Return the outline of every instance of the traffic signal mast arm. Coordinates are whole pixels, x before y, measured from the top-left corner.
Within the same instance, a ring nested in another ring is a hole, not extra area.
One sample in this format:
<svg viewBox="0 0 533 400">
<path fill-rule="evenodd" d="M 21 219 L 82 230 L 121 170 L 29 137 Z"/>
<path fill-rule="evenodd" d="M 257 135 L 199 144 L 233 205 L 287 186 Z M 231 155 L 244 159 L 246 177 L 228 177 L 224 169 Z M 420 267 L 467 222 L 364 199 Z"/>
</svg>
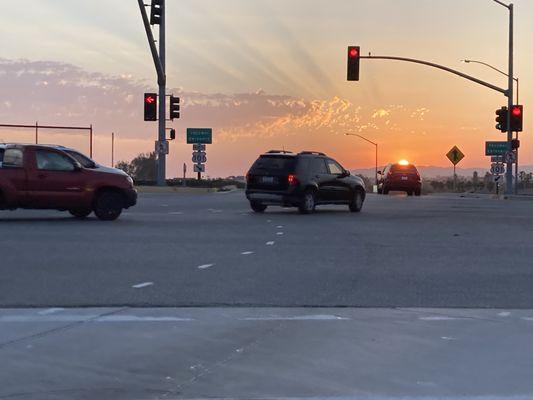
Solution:
<svg viewBox="0 0 533 400">
<path fill-rule="evenodd" d="M 148 39 L 152 56 L 156 70 L 158 79 L 158 85 L 165 85 L 166 81 L 166 78 L 162 64 L 156 48 L 155 42 L 148 18 L 143 0 L 138 0 L 139 5 L 141 14 Z"/>
<path fill-rule="evenodd" d="M 508 96 L 508 90 L 499 87 L 469 75 L 445 66 L 438 64 L 426 61 L 415 59 L 402 57 L 390 56 L 372 56 L 374 55 L 362 56 L 361 54 L 360 59 L 378 59 L 391 60 L 402 61 L 420 64 L 425 65 L 446 71 L 489 88 Z"/>
</svg>

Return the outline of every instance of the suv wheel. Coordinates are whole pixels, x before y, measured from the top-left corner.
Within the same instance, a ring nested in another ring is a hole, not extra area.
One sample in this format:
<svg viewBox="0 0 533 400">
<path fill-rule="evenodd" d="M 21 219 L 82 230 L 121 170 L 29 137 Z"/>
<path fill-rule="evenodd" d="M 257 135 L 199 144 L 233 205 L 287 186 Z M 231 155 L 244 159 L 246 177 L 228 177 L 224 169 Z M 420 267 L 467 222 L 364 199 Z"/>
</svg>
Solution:
<svg viewBox="0 0 533 400">
<path fill-rule="evenodd" d="M 6 202 L 4 198 L 4 196 L 0 190 L 0 210 L 2 210 L 6 208 L 6 204 L 5 204 Z"/>
<path fill-rule="evenodd" d="M 349 208 L 351 212 L 360 212 L 363 206 L 363 198 L 362 194 L 360 190 L 356 190 L 352 199 L 352 200 L 349 205 Z"/>
<path fill-rule="evenodd" d="M 115 220 L 119 217 L 121 213 L 123 208 L 124 202 L 122 195 L 119 193 L 111 191 L 105 191 L 98 195 L 95 202 L 94 209 L 95 214 L 100 220 L 109 221 Z"/>
<path fill-rule="evenodd" d="M 414 196 L 419 196 L 421 195 L 421 191 L 420 189 L 416 189 L 414 193 L 416 195 Z"/>
<path fill-rule="evenodd" d="M 389 194 L 389 190 L 388 188 L 384 188 L 383 187 L 382 192 L 384 195 L 388 195 Z"/>
<path fill-rule="evenodd" d="M 250 205 L 253 211 L 259 213 L 260 213 L 264 212 L 267 208 L 267 206 L 261 203 L 257 202 L 250 202 Z"/>
<path fill-rule="evenodd" d="M 414 195 L 413 194 L 413 191 L 407 191 L 407 195 L 410 196 Z"/>
<path fill-rule="evenodd" d="M 90 209 L 73 209 L 68 211 L 73 216 L 77 218 L 82 219 L 86 218 L 87 216 L 91 214 L 92 210 Z"/>
<path fill-rule="evenodd" d="M 301 203 L 300 202 L 299 209 L 300 213 L 305 214 L 309 214 L 313 212 L 314 212 L 316 204 L 315 201 L 315 195 L 313 191 L 308 190 L 304 194 Z"/>
</svg>

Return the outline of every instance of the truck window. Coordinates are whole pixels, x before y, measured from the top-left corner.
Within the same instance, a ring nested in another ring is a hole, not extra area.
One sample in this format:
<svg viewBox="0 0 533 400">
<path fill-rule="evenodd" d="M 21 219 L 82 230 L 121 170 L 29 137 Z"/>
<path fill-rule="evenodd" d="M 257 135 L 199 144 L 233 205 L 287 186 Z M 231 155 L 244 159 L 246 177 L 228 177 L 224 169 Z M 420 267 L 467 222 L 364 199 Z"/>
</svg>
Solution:
<svg viewBox="0 0 533 400">
<path fill-rule="evenodd" d="M 22 167 L 23 165 L 23 152 L 21 149 L 17 149 L 13 148 L 14 149 L 6 149 L 4 153 L 2 164 L 3 167 Z"/>
<path fill-rule="evenodd" d="M 0 149 L 0 167 L 1 169 L 4 155 L 4 149 Z"/>
<path fill-rule="evenodd" d="M 66 156 L 59 153 L 45 150 L 36 150 L 37 170 L 62 171 L 74 171 L 74 165 L 72 161 Z"/>
</svg>

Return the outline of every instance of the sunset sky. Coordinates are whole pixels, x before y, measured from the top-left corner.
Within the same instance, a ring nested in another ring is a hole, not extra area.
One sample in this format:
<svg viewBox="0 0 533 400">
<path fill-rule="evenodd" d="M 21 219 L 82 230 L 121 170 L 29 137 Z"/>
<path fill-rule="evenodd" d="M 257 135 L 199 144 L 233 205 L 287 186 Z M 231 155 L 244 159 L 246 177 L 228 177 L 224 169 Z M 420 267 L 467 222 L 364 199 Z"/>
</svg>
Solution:
<svg viewBox="0 0 533 400">
<path fill-rule="evenodd" d="M 484 140 L 505 140 L 505 135 L 495 130 L 494 111 L 507 101 L 503 95 L 441 71 L 417 65 L 391 61 L 361 60 L 361 82 L 346 82 L 346 46 L 360 45 L 363 53 L 414 57 L 445 64 L 504 87 L 506 79 L 481 65 L 460 63 L 465 58 L 480 60 L 506 70 L 507 48 L 507 10 L 490 0 L 167 0 L 167 71 L 168 93 L 179 94 L 182 100 L 182 118 L 168 125 L 177 129 L 177 140 L 172 143 L 167 168 L 169 178 L 176 175 L 185 161 L 192 171 L 191 146 L 184 143 L 186 127 L 213 127 L 215 143 L 208 147 L 207 175 L 214 176 L 243 175 L 258 153 L 275 148 L 323 151 L 339 160 L 346 168 L 370 168 L 374 162 L 373 147 L 358 138 L 344 136 L 345 132 L 357 132 L 380 144 L 380 165 L 403 158 L 420 165 L 449 166 L 445 154 L 455 144 L 467 155 L 460 167 L 487 167 L 489 163 L 484 154 Z M 157 89 L 154 68 L 136 0 L 21 0 L 4 4 L 0 18 L 0 119 L 1 123 L 93 125 L 95 129 L 95 160 L 109 165 L 111 131 L 117 136 L 115 160 L 130 159 L 139 153 L 153 151 L 157 124 L 142 121 L 142 93 Z M 531 51 L 533 0 L 516 0 L 516 75 L 521 79 L 521 103 L 526 104 L 520 162 L 533 165 L 533 141 L 528 131 L 533 122 L 528 106 L 533 95 L 533 55 Z M 88 153 L 88 138 L 80 133 L 42 132 L 42 142 L 72 145 Z M 0 141 L 33 141 L 33 132 L 1 129 Z"/>
</svg>

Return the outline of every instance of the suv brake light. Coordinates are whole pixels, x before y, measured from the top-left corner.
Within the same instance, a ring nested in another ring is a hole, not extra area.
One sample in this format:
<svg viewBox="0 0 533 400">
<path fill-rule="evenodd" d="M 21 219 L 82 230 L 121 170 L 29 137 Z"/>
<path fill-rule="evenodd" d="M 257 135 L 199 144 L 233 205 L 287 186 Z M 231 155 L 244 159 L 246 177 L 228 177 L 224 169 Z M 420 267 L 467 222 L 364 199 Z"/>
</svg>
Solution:
<svg viewBox="0 0 533 400">
<path fill-rule="evenodd" d="M 288 177 L 288 183 L 290 186 L 294 186 L 298 184 L 299 182 L 295 174 L 289 174 Z"/>
</svg>

